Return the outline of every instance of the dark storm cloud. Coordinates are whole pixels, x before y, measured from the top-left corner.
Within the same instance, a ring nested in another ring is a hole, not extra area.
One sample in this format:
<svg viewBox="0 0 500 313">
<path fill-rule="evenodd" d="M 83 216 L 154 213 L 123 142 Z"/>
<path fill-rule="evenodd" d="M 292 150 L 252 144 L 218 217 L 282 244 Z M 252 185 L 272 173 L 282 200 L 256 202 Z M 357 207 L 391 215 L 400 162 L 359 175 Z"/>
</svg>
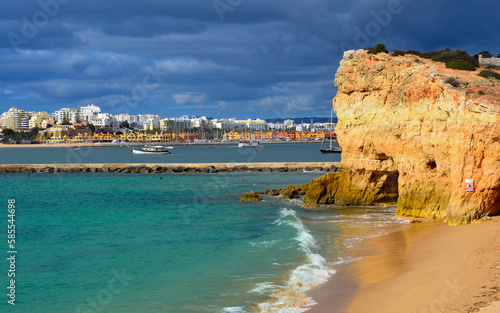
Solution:
<svg viewBox="0 0 500 313">
<path fill-rule="evenodd" d="M 389 48 L 427 50 L 449 47 L 465 49 L 472 54 L 487 49 L 500 54 L 500 44 L 494 35 L 500 23 L 496 15 L 500 5 L 489 1 L 369 0 L 347 1 L 310 0 L 268 1 L 258 0 L 114 1 L 41 0 L 6 3 L 0 14 L 0 107 L 3 112 L 13 105 L 52 112 L 61 107 L 95 104 L 110 112 L 117 113 L 124 109 L 132 113 L 160 113 L 166 116 L 201 113 L 215 116 L 262 117 L 280 117 L 317 114 L 327 116 L 336 89 L 333 85 L 334 75 L 345 48 L 365 48 L 383 41 Z"/>
</svg>

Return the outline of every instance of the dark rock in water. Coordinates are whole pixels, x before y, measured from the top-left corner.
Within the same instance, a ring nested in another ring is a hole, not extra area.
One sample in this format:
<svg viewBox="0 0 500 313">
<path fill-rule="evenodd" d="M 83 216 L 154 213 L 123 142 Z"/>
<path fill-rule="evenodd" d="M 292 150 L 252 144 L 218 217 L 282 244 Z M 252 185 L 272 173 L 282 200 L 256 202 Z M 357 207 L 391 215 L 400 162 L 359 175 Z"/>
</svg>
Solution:
<svg viewBox="0 0 500 313">
<path fill-rule="evenodd" d="M 111 172 L 115 172 L 119 169 L 116 167 L 110 167 L 109 170 Z"/>
<path fill-rule="evenodd" d="M 272 169 L 270 168 L 264 168 L 260 171 L 262 172 L 266 172 L 267 173 L 272 172 Z"/>
<path fill-rule="evenodd" d="M 279 191 L 275 189 L 268 189 L 264 191 L 264 195 L 265 194 L 273 196 L 277 196 L 279 195 Z"/>
<path fill-rule="evenodd" d="M 161 173 L 162 169 L 162 167 L 158 165 L 156 165 L 152 167 L 151 170 L 154 173 Z"/>
<path fill-rule="evenodd" d="M 186 170 L 186 168 L 182 166 L 174 166 L 172 167 L 171 167 L 173 171 L 173 172 L 178 173 L 185 172 Z"/>
<path fill-rule="evenodd" d="M 248 167 L 245 165 L 236 165 L 232 167 L 232 170 L 235 172 L 248 171 Z"/>
<path fill-rule="evenodd" d="M 165 173 L 173 173 L 175 172 L 173 168 L 171 167 L 166 167 L 162 169 L 162 172 Z"/>
<path fill-rule="evenodd" d="M 131 171 L 129 167 L 124 167 L 126 168 L 123 168 L 119 171 L 122 173 L 130 173 Z"/>
<path fill-rule="evenodd" d="M 231 171 L 226 167 L 223 168 L 221 168 L 220 167 L 219 172 L 223 173 L 227 173 Z"/>
<path fill-rule="evenodd" d="M 215 173 L 219 172 L 219 170 L 213 166 L 207 166 L 207 168 L 206 168 L 208 173 Z"/>
<path fill-rule="evenodd" d="M 306 166 L 304 169 L 304 171 L 314 171 L 314 168 L 309 166 Z"/>
<path fill-rule="evenodd" d="M 291 185 L 287 187 L 280 190 L 279 194 L 281 199 L 292 199 L 299 198 L 298 192 L 297 191 L 294 186 Z"/>
<path fill-rule="evenodd" d="M 241 196 L 240 201 L 241 202 L 256 202 L 264 200 L 256 193 L 254 192 L 248 192 L 250 193 L 245 193 Z"/>
<path fill-rule="evenodd" d="M 296 186 L 295 188 L 298 195 L 305 195 L 307 192 L 309 185 L 310 184 L 302 184 L 304 185 Z"/>
<path fill-rule="evenodd" d="M 288 167 L 281 167 L 277 169 L 274 170 L 277 172 L 288 172 Z"/>
<path fill-rule="evenodd" d="M 93 167 L 91 169 L 90 167 L 90 172 L 93 173 L 97 172 L 97 168 Z"/>
<path fill-rule="evenodd" d="M 339 172 L 339 167 L 338 167 L 334 165 L 332 165 L 328 170 L 328 172 L 332 172 L 335 173 Z"/>
<path fill-rule="evenodd" d="M 150 169 L 148 168 L 141 168 L 140 170 L 139 168 L 139 173 L 144 174 L 146 174 L 150 172 Z"/>
<path fill-rule="evenodd" d="M 184 171 L 187 173 L 197 173 L 197 169 L 195 168 L 189 167 Z"/>
</svg>

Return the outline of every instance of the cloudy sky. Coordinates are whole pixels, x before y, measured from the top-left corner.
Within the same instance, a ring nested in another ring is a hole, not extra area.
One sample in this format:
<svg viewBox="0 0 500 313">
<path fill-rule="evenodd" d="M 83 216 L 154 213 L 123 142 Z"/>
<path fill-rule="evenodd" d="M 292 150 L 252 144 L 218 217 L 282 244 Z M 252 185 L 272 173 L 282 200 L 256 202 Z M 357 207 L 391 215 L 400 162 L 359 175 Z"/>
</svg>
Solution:
<svg viewBox="0 0 500 313">
<path fill-rule="evenodd" d="M 77 107 L 92 104 L 100 106 L 104 112 L 137 114 L 146 113 L 160 114 L 164 117 L 184 115 L 205 115 L 214 117 L 265 118 L 328 116 L 332 99 L 336 92 L 333 80 L 344 49 L 370 47 L 382 41 L 390 49 L 427 51 L 447 47 L 464 49 L 471 54 L 486 50 L 496 54 L 500 53 L 500 3 L 490 0 L 399 0 L 155 0 L 132 1 L 128 0 L 58 0 L 20 1 L 4 0 L 0 16 L 0 113 L 13 106 L 27 110 L 47 111 L 51 113 L 62 107 Z"/>
</svg>

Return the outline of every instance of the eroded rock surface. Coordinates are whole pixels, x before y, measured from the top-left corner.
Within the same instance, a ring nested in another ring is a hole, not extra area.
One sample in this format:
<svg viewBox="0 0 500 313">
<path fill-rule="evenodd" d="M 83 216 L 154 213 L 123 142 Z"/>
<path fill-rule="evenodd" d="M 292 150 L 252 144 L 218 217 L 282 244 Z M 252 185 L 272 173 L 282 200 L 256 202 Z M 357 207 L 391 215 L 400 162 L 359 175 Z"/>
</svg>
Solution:
<svg viewBox="0 0 500 313">
<path fill-rule="evenodd" d="M 489 214 L 494 215 L 500 214 L 500 81 L 477 76 L 480 70 L 474 72 L 446 69 L 444 64 L 409 55 L 395 57 L 385 54 L 369 55 L 363 50 L 346 52 L 335 77 L 338 92 L 332 103 L 339 120 L 336 130 L 339 143 L 343 150 L 339 173 L 330 174 L 312 181 L 305 198 L 305 203 L 333 203 L 343 205 L 355 205 L 397 202 L 397 214 L 419 217 L 446 217 L 450 224 L 466 223 Z M 465 179 L 473 179 L 474 191 L 465 191 Z"/>
</svg>

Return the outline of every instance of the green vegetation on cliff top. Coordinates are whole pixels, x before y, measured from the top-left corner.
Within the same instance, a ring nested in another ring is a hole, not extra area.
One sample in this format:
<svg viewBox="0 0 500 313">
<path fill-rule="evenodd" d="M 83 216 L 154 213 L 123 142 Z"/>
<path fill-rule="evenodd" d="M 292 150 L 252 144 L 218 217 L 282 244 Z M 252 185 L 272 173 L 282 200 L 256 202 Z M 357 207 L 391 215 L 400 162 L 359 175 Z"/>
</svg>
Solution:
<svg viewBox="0 0 500 313">
<path fill-rule="evenodd" d="M 472 71 L 479 67 L 479 54 L 490 53 L 487 51 L 483 51 L 473 56 L 470 55 L 465 51 L 458 49 L 453 50 L 449 48 L 441 49 L 422 53 L 412 49 L 407 51 L 403 51 L 396 49 L 390 54 L 393 56 L 403 56 L 406 54 L 416 55 L 427 59 L 431 59 L 432 61 L 445 63 L 447 68 Z M 385 44 L 378 44 L 374 47 L 368 48 L 367 50 L 369 54 L 388 53 Z"/>
</svg>

